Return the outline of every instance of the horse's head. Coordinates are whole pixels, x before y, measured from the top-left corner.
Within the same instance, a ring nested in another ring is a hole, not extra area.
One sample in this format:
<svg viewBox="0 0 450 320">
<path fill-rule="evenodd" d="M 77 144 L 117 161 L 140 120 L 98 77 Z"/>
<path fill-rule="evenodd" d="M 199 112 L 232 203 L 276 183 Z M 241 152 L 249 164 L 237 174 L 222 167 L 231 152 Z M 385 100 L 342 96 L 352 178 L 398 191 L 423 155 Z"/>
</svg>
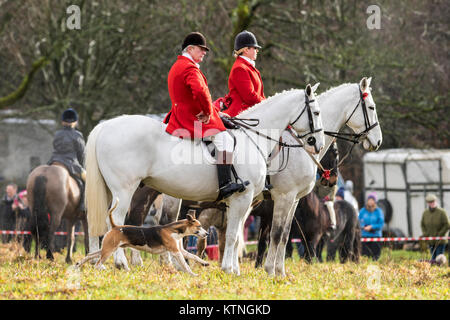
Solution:
<svg viewBox="0 0 450 320">
<path fill-rule="evenodd" d="M 371 77 L 369 78 L 363 77 L 359 84 L 359 103 L 351 112 L 347 117 L 347 125 L 357 133 L 360 134 L 359 138 L 362 141 L 364 149 L 371 151 L 377 150 L 380 146 L 382 142 L 382 134 L 377 115 L 375 102 L 371 93 L 370 82 L 371 84 Z"/>
<path fill-rule="evenodd" d="M 315 92 L 320 83 L 316 83 L 312 88 L 309 83 L 304 90 L 305 98 L 304 106 L 301 110 L 300 114 L 296 116 L 295 120 L 291 124 L 292 128 L 299 134 L 301 138 L 305 138 L 306 143 L 305 147 L 309 152 L 314 154 L 319 153 L 324 146 L 324 135 L 322 122 L 319 105 L 315 95 Z"/>
</svg>

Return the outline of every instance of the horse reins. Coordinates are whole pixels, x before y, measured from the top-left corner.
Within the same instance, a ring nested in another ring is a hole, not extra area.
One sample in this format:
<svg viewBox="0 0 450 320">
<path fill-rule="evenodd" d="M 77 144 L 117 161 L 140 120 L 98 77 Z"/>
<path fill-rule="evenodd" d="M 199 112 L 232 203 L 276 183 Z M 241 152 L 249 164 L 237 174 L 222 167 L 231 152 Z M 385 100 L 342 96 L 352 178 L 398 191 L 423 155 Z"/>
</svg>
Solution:
<svg viewBox="0 0 450 320">
<path fill-rule="evenodd" d="M 299 144 L 290 144 L 286 143 L 281 140 L 276 140 L 271 137 L 264 134 L 253 128 L 259 124 L 259 119 L 231 118 L 227 119 L 239 127 L 244 134 L 250 139 L 265 160 L 265 156 L 264 154 L 256 142 L 250 137 L 246 131 L 241 128 L 244 128 L 253 132 L 257 135 L 265 138 L 269 140 L 277 143 L 281 148 L 283 147 L 288 148 L 288 155 L 287 160 L 289 157 L 289 148 L 297 148 L 304 147 L 304 143 L 301 139 L 308 135 L 313 134 L 319 132 L 323 130 L 323 128 L 315 129 L 314 124 L 314 120 L 312 114 L 310 103 L 316 100 L 310 100 L 308 96 L 305 91 L 305 106 L 299 114 L 294 121 L 289 124 L 291 126 L 287 129 L 292 135 L 293 129 L 290 127 L 293 125 L 299 120 L 305 111 L 307 111 L 310 131 L 305 134 L 301 136 L 297 135 L 298 134 L 293 135 L 296 140 Z M 276 172 L 279 172 L 283 170 L 287 167 L 288 161 L 284 164 L 284 160 L 283 158 L 283 162 Z M 310 137 L 307 141 L 308 144 L 313 145 L 315 144 L 316 140 L 314 137 Z M 247 122 L 255 122 L 255 124 L 250 124 Z M 318 165 L 320 166 L 320 162 Z"/>
<path fill-rule="evenodd" d="M 351 153 L 355 145 L 361 143 L 367 136 L 370 130 L 371 130 L 380 124 L 377 122 L 370 124 L 370 120 L 368 114 L 365 98 L 367 97 L 367 93 L 362 93 L 362 92 L 358 85 L 359 95 L 359 100 L 352 112 L 343 125 L 347 125 L 353 115 L 356 111 L 360 104 L 362 109 L 364 118 L 365 130 L 359 133 L 342 133 L 330 131 L 324 131 L 324 134 L 336 138 L 334 139 L 339 139 L 347 141 L 354 143 L 353 144 L 350 149 L 345 156 L 341 158 L 341 159 L 337 165 L 339 167 L 343 162 Z"/>
<path fill-rule="evenodd" d="M 347 125 L 349 121 L 356 111 L 359 105 L 361 105 L 363 113 L 365 126 L 365 130 L 359 133 L 342 133 L 330 131 L 324 131 L 324 134 L 334 137 L 338 139 L 349 141 L 355 144 L 359 143 L 370 133 L 368 132 L 380 124 L 377 122 L 370 124 L 370 120 L 368 114 L 365 98 L 367 97 L 367 93 L 363 94 L 360 88 L 358 87 L 360 97 L 358 102 L 354 108 L 352 112 L 343 125 Z M 349 137 L 355 138 L 353 139 L 347 137 Z"/>
</svg>

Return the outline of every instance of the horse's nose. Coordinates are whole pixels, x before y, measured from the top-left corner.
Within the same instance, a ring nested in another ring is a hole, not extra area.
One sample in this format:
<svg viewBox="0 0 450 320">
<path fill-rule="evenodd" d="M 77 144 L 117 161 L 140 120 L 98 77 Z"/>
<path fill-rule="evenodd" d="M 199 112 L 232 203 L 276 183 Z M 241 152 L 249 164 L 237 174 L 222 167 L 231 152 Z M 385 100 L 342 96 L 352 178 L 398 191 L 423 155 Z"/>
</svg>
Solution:
<svg viewBox="0 0 450 320">
<path fill-rule="evenodd" d="M 377 145 L 378 148 L 381 144 L 381 140 L 378 140 Z"/>
</svg>

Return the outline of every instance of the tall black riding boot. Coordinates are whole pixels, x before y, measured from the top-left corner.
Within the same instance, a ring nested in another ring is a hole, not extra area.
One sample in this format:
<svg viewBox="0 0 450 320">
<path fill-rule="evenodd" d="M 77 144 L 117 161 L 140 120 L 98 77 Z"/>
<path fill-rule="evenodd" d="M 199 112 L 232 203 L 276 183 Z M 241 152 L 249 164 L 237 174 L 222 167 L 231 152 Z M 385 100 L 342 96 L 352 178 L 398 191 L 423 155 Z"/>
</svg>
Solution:
<svg viewBox="0 0 450 320">
<path fill-rule="evenodd" d="M 81 178 L 77 177 L 76 176 L 76 181 L 80 190 L 80 196 L 79 207 L 78 207 L 81 212 L 86 212 L 85 201 L 85 186 L 84 182 Z"/>
<path fill-rule="evenodd" d="M 217 200 L 221 200 L 226 198 L 230 196 L 237 191 L 241 192 L 245 190 L 245 185 L 241 183 L 236 183 L 231 181 L 231 164 L 217 164 L 218 177 L 219 181 L 219 195 Z"/>
</svg>

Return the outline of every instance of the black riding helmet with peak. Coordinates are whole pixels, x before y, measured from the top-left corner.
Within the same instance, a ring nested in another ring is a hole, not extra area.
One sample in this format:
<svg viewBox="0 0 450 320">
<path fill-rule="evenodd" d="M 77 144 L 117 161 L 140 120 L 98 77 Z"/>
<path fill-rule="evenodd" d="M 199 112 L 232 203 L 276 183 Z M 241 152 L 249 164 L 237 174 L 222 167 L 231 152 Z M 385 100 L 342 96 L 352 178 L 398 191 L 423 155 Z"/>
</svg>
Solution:
<svg viewBox="0 0 450 320">
<path fill-rule="evenodd" d="M 256 38 L 253 33 L 246 30 L 240 32 L 235 38 L 234 51 L 238 51 L 243 48 L 248 47 L 254 47 L 259 49 L 262 47 L 260 46 L 259 46 L 257 41 Z"/>
<path fill-rule="evenodd" d="M 61 120 L 64 122 L 70 123 L 77 122 L 78 120 L 78 115 L 76 111 L 72 108 L 69 108 L 62 113 Z"/>
<path fill-rule="evenodd" d="M 182 50 L 183 50 L 190 45 L 193 45 L 198 46 L 207 50 L 208 52 L 209 50 L 209 49 L 206 45 L 206 39 L 201 33 L 197 32 L 190 32 L 185 38 L 182 45 Z"/>
</svg>

